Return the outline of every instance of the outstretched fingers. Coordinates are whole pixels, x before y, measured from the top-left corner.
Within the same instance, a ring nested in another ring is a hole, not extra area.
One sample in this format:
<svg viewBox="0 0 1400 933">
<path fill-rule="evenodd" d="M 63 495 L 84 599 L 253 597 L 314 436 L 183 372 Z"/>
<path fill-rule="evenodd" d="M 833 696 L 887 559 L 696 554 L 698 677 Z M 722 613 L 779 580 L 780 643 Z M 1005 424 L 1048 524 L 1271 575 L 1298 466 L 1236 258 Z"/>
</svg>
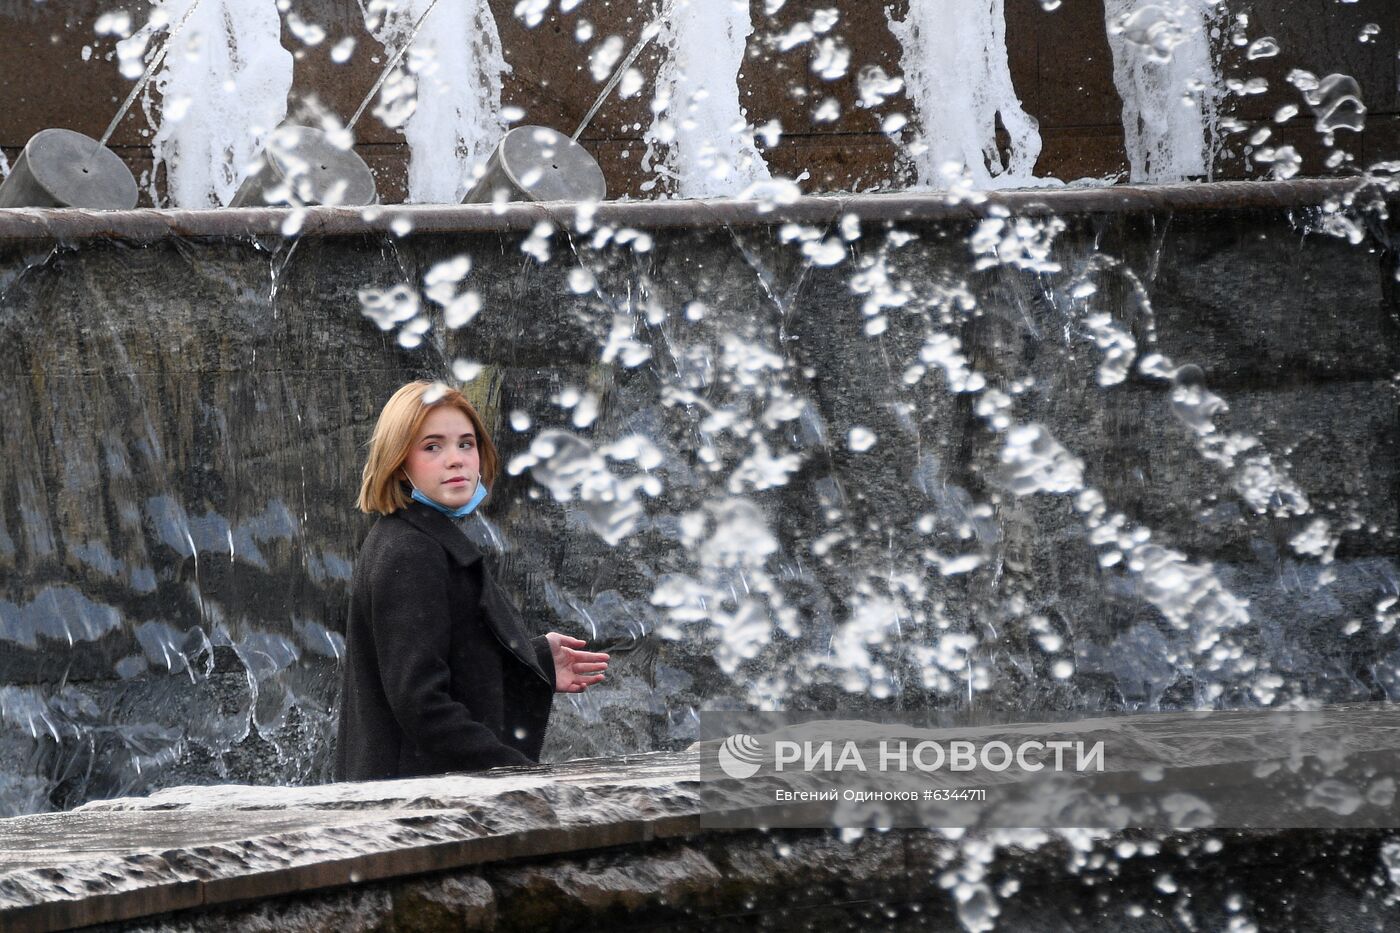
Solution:
<svg viewBox="0 0 1400 933">
<path fill-rule="evenodd" d="M 569 692 L 581 692 L 587 687 L 598 683 L 605 679 L 605 675 L 600 673 L 591 675 L 576 675 L 569 687 Z"/>
</svg>

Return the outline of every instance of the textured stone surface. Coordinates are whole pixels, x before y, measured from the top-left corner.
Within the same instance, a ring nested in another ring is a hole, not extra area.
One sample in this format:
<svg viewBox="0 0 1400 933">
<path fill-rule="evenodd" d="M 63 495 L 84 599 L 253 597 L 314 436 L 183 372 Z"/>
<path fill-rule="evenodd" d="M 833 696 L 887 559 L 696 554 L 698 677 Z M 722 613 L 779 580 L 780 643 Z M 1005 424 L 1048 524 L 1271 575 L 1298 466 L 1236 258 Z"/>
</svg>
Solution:
<svg viewBox="0 0 1400 933">
<path fill-rule="evenodd" d="M 494 929 L 497 923 L 497 901 L 492 886 L 480 877 L 471 875 L 445 875 L 396 885 L 392 889 L 392 929 L 397 933 L 411 933 L 416 930 L 425 933 L 449 929 Z"/>
</svg>

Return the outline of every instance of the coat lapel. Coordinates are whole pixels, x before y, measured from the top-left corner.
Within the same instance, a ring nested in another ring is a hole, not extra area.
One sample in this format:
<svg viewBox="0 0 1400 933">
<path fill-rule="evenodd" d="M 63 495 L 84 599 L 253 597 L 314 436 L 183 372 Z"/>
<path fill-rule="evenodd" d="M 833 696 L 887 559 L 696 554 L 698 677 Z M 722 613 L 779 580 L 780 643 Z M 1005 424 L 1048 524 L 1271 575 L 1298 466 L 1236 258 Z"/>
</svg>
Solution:
<svg viewBox="0 0 1400 933">
<path fill-rule="evenodd" d="M 461 566 L 469 566 L 482 558 L 480 549 L 458 529 L 448 517 L 437 511 L 416 501 L 411 501 L 408 505 L 393 514 L 401 517 L 419 530 L 432 537 L 442 544 L 452 558 Z"/>
<path fill-rule="evenodd" d="M 542 669 L 530 643 L 530 638 L 518 611 L 501 590 L 490 572 L 483 565 L 481 605 L 487 624 L 502 643 L 523 663 L 550 684 L 554 684 L 554 677 Z M 415 500 L 393 514 L 401 517 L 419 530 L 437 540 L 460 566 L 465 567 L 482 560 L 482 551 L 447 516 Z"/>
</svg>

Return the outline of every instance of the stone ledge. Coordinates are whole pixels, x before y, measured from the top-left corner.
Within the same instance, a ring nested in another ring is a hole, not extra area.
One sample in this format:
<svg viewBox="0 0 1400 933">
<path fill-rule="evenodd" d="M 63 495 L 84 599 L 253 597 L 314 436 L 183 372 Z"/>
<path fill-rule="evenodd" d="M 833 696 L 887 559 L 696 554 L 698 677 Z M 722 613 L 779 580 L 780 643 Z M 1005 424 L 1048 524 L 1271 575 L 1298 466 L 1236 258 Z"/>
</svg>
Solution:
<svg viewBox="0 0 1400 933">
<path fill-rule="evenodd" d="M 952 203 L 942 194 L 909 192 L 839 196 L 809 196 L 773 205 L 737 199 L 602 202 L 592 212 L 593 224 L 647 229 L 770 226 L 788 222 L 831 223 L 848 213 L 869 222 L 965 220 L 981 217 L 995 206 L 1020 214 L 1107 214 L 1257 209 L 1285 209 L 1317 206 L 1361 188 L 1366 180 L 1346 178 L 1255 182 L 1236 182 L 1048 188 L 989 192 L 981 204 Z M 209 210 L 169 210 L 93 211 L 73 209 L 0 209 L 0 242 L 114 240 L 145 242 L 169 238 L 280 236 L 290 210 L 263 207 Z M 580 206 L 571 202 L 514 203 L 497 210 L 493 205 L 381 205 L 368 211 L 358 208 L 313 207 L 306 210 L 299 237 L 393 235 L 393 224 L 406 219 L 413 234 L 528 231 L 544 219 L 568 228 L 577 226 Z"/>
<path fill-rule="evenodd" d="M 746 780 L 710 779 L 701 771 L 709 742 L 684 752 L 662 752 L 426 779 L 297 787 L 175 787 L 149 796 L 94 802 L 72 812 L 0 820 L 0 926 L 15 933 L 35 933 L 283 898 L 299 902 L 348 885 L 418 883 L 445 872 L 495 871 L 491 901 L 514 905 L 494 914 L 474 883 L 461 882 L 479 921 L 504 916 L 502 929 L 531 929 L 572 904 L 601 924 L 652 903 L 703 911 L 736 911 L 763 892 L 808 890 L 804 905 L 818 908 L 834 899 L 917 900 L 929 877 L 942 876 L 949 861 L 968 857 L 956 842 L 962 831 L 931 831 L 921 827 L 965 825 L 1012 848 L 1024 842 L 1131 839 L 1136 830 L 997 830 L 996 811 L 1025 814 L 1004 774 L 911 774 L 911 781 L 988 787 L 999 798 L 970 823 L 953 823 L 951 805 L 904 830 L 863 834 L 877 848 L 816 858 L 822 869 L 767 851 L 770 840 L 753 827 L 793 826 L 803 846 L 838 847 L 816 807 L 774 807 L 773 786 L 803 787 L 814 775 L 757 776 Z M 1266 710 L 1228 714 L 1154 714 L 1082 721 L 1080 737 L 1123 733 L 1123 756 L 1111 751 L 1106 779 L 1114 812 L 1133 795 L 1132 783 L 1164 781 L 1142 773 L 1150 761 L 1164 762 L 1170 793 L 1219 791 L 1258 797 L 1260 790 L 1240 777 L 1280 758 L 1278 738 L 1291 736 Z M 1400 746 L 1386 707 L 1337 708 L 1293 749 L 1298 759 L 1335 765 L 1327 774 L 1351 778 L 1339 762 Z M 940 730 L 943 739 L 1042 734 L 1055 723 Z M 1392 798 L 1346 832 L 1378 836 L 1400 826 Z M 1266 841 L 1327 823 L 1267 822 L 1252 824 L 1277 828 L 1254 835 Z M 1022 779 L 1021 792 L 1057 800 L 1046 784 Z M 1095 816 L 1087 800 L 1074 799 L 1070 817 Z M 421 911 L 434 912 L 432 895 L 415 889 Z M 1288 801 L 1264 796 L 1267 810 Z M 862 736 L 885 727 L 863 722 Z M 903 775 L 881 775 L 893 789 Z M 587 859 L 593 868 L 575 866 L 569 859 Z M 1393 774 L 1393 754 L 1380 772 Z"/>
</svg>

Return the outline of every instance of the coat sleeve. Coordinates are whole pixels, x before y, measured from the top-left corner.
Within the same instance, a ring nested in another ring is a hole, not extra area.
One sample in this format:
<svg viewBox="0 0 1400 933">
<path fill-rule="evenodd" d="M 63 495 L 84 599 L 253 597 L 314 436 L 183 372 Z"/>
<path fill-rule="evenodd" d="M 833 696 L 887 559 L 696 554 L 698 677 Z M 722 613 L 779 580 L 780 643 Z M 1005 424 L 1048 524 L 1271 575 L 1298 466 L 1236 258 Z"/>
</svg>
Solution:
<svg viewBox="0 0 1400 933">
<path fill-rule="evenodd" d="M 450 695 L 451 608 L 447 600 L 448 558 L 443 548 L 431 540 L 413 535 L 394 543 L 370 580 L 371 624 L 377 661 L 388 704 L 402 731 L 426 754 L 443 763 L 445 769 L 534 764 L 526 755 L 500 742 L 491 730 L 473 717 L 471 710 Z"/>
<path fill-rule="evenodd" d="M 529 640 L 542 669 L 553 678 L 557 678 L 551 647 L 545 635 L 540 635 Z"/>
</svg>

